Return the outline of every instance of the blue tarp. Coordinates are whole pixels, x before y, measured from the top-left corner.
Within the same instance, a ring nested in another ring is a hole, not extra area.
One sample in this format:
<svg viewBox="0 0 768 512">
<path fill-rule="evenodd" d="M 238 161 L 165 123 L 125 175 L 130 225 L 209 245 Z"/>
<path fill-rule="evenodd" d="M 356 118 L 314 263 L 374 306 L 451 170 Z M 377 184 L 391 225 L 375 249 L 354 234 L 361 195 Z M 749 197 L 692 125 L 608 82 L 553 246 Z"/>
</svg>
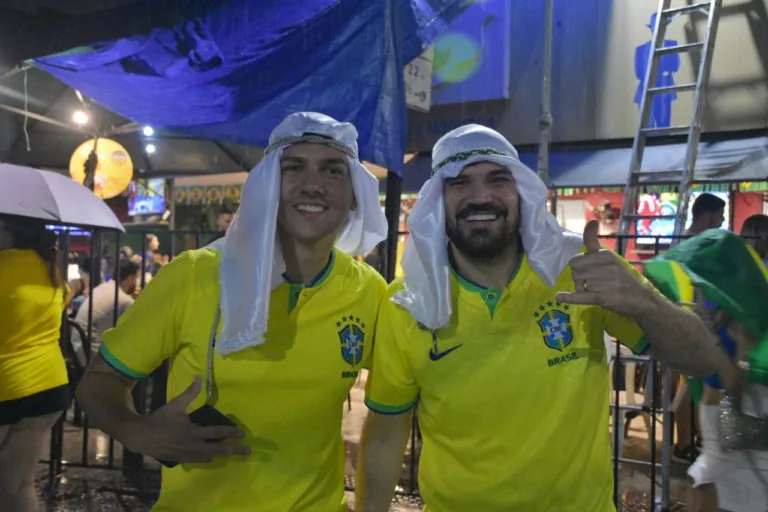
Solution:
<svg viewBox="0 0 768 512">
<path fill-rule="evenodd" d="M 402 169 L 406 122 L 403 76 L 403 65 L 421 53 L 424 44 L 432 41 L 469 2 L 463 0 L 232 0 L 225 2 L 212 2 L 201 12 L 196 1 L 194 12 L 172 28 L 155 28 L 151 33 L 99 44 L 79 51 L 36 59 L 35 63 L 67 84 L 110 109 L 137 122 L 197 137 L 266 147 L 269 132 L 288 114 L 300 110 L 318 111 L 357 125 L 361 157 L 399 173 Z"/>
</svg>

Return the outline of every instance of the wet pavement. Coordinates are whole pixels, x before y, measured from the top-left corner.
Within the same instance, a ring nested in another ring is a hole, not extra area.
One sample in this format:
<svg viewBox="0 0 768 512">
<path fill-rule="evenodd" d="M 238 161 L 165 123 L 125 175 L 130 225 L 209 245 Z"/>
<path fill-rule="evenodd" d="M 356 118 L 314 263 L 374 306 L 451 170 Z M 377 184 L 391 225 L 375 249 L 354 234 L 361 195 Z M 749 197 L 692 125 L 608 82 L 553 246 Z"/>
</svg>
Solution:
<svg viewBox="0 0 768 512">
<path fill-rule="evenodd" d="M 38 489 L 47 511 L 95 511 L 150 511 L 159 489 L 159 467 L 155 461 L 144 459 L 144 470 L 125 475 L 121 472 L 123 451 L 119 443 L 112 443 L 99 431 L 91 430 L 86 438 L 83 434 L 83 429 L 73 425 L 71 410 L 63 431 L 63 460 L 71 464 L 102 467 L 83 467 L 65 466 L 52 487 L 48 482 L 48 464 L 41 464 L 38 479 Z M 651 505 L 650 476 L 645 468 L 635 469 L 625 462 L 620 469 L 619 490 L 621 497 L 620 512 L 633 512 L 662 510 Z M 353 489 L 358 442 L 366 412 L 363 402 L 363 380 L 353 388 L 350 403 L 345 405 L 343 429 L 347 453 L 347 486 Z M 423 505 L 416 495 L 409 495 L 412 488 L 410 445 L 406 455 L 399 490 L 403 493 L 394 500 L 390 512 L 410 512 L 420 510 Z M 648 436 L 641 418 L 636 418 L 629 427 L 629 436 L 624 445 L 623 458 L 650 460 Z M 685 511 L 683 503 L 687 489 L 684 466 L 672 464 L 670 512 Z M 351 509 L 354 510 L 354 495 L 349 491 Z M 656 498 L 661 497 L 661 488 L 657 485 Z M 657 473 L 656 480 L 661 480 Z"/>
</svg>

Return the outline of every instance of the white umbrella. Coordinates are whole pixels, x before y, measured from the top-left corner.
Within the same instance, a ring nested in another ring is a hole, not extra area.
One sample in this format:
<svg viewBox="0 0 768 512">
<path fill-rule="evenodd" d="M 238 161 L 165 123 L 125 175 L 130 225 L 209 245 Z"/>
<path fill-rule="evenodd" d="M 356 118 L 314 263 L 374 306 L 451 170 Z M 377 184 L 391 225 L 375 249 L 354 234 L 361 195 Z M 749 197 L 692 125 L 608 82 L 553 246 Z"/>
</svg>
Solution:
<svg viewBox="0 0 768 512">
<path fill-rule="evenodd" d="M 79 226 L 93 228 L 102 228 L 124 232 L 125 229 L 114 213 L 104 201 L 93 194 L 88 188 L 66 176 L 52 172 L 8 164 L 0 164 L 0 214 L 19 216 L 44 220 L 56 224 Z"/>
</svg>

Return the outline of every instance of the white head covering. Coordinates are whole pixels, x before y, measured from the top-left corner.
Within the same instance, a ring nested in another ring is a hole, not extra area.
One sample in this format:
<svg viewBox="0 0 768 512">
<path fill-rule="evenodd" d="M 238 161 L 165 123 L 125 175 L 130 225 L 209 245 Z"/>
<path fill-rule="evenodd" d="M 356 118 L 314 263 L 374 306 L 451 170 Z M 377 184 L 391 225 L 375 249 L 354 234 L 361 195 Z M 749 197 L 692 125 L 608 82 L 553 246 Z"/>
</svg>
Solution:
<svg viewBox="0 0 768 512">
<path fill-rule="evenodd" d="M 282 283 L 285 265 L 277 238 L 277 217 L 281 186 L 281 157 L 284 148 L 294 143 L 307 142 L 327 145 L 346 154 L 358 208 L 350 212 L 348 222 L 336 244 L 339 250 L 354 256 L 368 252 L 387 237 L 387 222 L 379 202 L 379 184 L 377 178 L 362 165 L 357 156 L 357 130 L 352 124 L 338 121 L 320 113 L 300 112 L 288 116 L 273 130 L 263 160 L 250 172 L 243 188 L 240 207 L 224 238 L 210 245 L 221 252 L 220 277 L 220 302 L 223 321 L 223 328 L 215 349 L 223 355 L 262 344 L 267 327 L 271 291 Z"/>
<path fill-rule="evenodd" d="M 543 280 L 552 286 L 571 258 L 581 250 L 583 245 L 581 235 L 563 230 L 555 218 L 547 210 L 547 189 L 536 173 L 521 163 L 516 150 L 501 134 L 487 127 L 471 124 L 458 128 L 446 134 L 436 144 L 432 153 L 433 176 L 423 186 L 408 220 L 410 234 L 401 263 L 404 271 L 404 288 L 391 299 L 406 308 L 417 321 L 432 330 L 448 326 L 452 311 L 451 280 L 447 249 L 443 192 L 443 181 L 447 178 L 455 178 L 470 164 L 486 161 L 507 167 L 514 177 L 519 195 L 521 212 L 520 228 L 523 247 L 531 266 Z"/>
</svg>

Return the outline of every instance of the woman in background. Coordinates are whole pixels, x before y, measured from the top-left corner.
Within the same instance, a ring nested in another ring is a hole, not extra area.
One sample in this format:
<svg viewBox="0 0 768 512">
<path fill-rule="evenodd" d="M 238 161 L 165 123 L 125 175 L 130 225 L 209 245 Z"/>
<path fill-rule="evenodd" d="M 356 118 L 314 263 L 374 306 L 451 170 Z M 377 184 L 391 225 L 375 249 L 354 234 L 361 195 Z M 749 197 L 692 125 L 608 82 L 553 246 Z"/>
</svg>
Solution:
<svg viewBox="0 0 768 512">
<path fill-rule="evenodd" d="M 18 512 L 39 511 L 35 482 L 35 468 L 45 452 L 47 435 L 69 403 L 67 368 L 59 344 L 63 310 L 66 305 L 67 287 L 59 271 L 56 234 L 46 230 L 44 222 L 24 218 L 0 216 L 0 509 Z"/>
<path fill-rule="evenodd" d="M 747 218 L 744 222 L 740 233 L 753 248 L 765 263 L 768 258 L 768 216 L 761 214 L 756 214 Z"/>
</svg>

